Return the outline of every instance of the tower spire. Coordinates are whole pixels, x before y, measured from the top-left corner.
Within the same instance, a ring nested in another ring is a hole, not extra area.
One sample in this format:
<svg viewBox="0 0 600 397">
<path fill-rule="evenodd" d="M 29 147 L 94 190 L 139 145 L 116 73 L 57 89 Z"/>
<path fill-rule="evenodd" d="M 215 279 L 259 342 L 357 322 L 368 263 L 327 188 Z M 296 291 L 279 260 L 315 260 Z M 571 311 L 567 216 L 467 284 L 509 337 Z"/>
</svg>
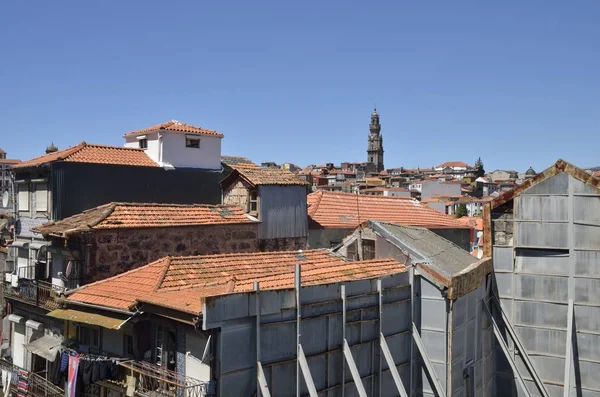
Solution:
<svg viewBox="0 0 600 397">
<path fill-rule="evenodd" d="M 378 113 L 376 107 L 375 107 L 371 116 L 371 122 L 369 126 L 370 133 L 368 137 L 367 162 L 371 163 L 374 165 L 377 172 L 381 172 L 384 168 L 383 161 L 383 142 L 381 134 L 380 136 L 381 129 L 380 118 Z"/>
</svg>

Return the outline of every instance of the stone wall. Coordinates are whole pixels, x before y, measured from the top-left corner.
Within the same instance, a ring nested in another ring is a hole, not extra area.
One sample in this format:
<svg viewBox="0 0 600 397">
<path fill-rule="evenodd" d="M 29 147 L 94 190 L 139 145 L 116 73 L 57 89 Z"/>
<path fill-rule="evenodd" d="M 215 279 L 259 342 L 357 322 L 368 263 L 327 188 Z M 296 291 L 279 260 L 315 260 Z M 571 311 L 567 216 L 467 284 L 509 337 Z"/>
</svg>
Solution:
<svg viewBox="0 0 600 397">
<path fill-rule="evenodd" d="M 250 187 L 246 183 L 238 179 L 237 181 L 225 189 L 223 191 L 223 204 L 230 205 L 235 205 L 241 207 L 246 213 L 248 210 L 249 193 Z"/>
<path fill-rule="evenodd" d="M 91 263 L 86 270 L 85 279 L 86 283 L 101 280 L 147 264 L 165 256 L 181 256 L 258 251 L 257 224 L 231 224 L 225 225 L 158 228 L 146 228 L 111 230 L 96 230 L 93 234 Z"/>
<path fill-rule="evenodd" d="M 298 237 L 294 238 L 285 238 L 263 239 L 259 239 L 259 251 L 282 251 L 299 250 L 303 250 L 307 248 L 307 241 L 306 237 Z"/>
</svg>

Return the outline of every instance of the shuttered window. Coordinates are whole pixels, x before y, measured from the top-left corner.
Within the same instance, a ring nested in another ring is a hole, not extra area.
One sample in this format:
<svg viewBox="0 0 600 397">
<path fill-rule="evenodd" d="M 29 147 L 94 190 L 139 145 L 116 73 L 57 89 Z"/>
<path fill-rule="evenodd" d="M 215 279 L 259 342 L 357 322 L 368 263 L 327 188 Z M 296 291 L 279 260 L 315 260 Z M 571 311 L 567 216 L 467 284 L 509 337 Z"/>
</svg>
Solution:
<svg viewBox="0 0 600 397">
<path fill-rule="evenodd" d="M 36 199 L 36 212 L 46 212 L 48 209 L 48 192 L 46 183 L 37 183 L 36 186 L 36 191 L 35 195 Z"/>
<path fill-rule="evenodd" d="M 28 184 L 22 183 L 18 185 L 18 210 L 21 211 L 28 211 L 29 209 L 29 195 Z"/>
</svg>

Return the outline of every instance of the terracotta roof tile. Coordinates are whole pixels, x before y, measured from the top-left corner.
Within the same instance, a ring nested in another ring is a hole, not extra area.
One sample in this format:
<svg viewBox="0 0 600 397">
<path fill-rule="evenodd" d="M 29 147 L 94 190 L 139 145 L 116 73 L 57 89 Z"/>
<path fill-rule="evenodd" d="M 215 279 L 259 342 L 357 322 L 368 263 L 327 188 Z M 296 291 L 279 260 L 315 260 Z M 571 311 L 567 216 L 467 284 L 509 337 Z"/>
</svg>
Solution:
<svg viewBox="0 0 600 397">
<path fill-rule="evenodd" d="M 456 167 L 462 167 L 469 168 L 473 168 L 473 167 L 464 162 L 460 161 L 451 161 L 440 164 L 436 168 Z"/>
<path fill-rule="evenodd" d="M 465 226 L 459 223 L 455 219 L 419 202 L 402 197 L 389 197 L 320 191 L 308 194 L 308 216 L 313 222 L 322 227 L 329 228 L 354 228 L 366 220 L 374 220 L 401 224 L 407 226 L 439 227 L 454 228 L 465 228 Z"/>
<path fill-rule="evenodd" d="M 258 167 L 252 165 L 244 164 L 231 165 L 234 171 L 221 182 L 221 184 L 224 188 L 237 179 L 238 175 L 252 185 L 256 186 L 263 185 L 287 185 L 308 186 L 308 183 L 297 175 L 287 170 Z"/>
<path fill-rule="evenodd" d="M 5 164 L 14 165 L 22 162 L 18 159 L 0 159 L 0 164 Z"/>
<path fill-rule="evenodd" d="M 71 234 L 93 229 L 137 228 L 191 226 L 250 223 L 257 222 L 248 217 L 241 208 L 233 206 L 217 205 L 187 204 L 124 203 L 109 203 L 58 221 L 47 223 L 31 230 L 47 235 L 56 235 L 64 237 Z"/>
<path fill-rule="evenodd" d="M 466 217 L 457 218 L 458 222 L 462 223 L 476 230 L 483 230 L 483 219 L 479 217 L 470 217 L 464 216 Z"/>
<path fill-rule="evenodd" d="M 245 157 L 241 156 L 221 156 L 221 162 L 228 165 L 236 165 L 243 164 L 252 165 L 258 167 L 258 165 L 253 162 L 249 159 Z"/>
<path fill-rule="evenodd" d="M 15 165 L 14 168 L 35 167 L 58 161 L 88 163 L 122 165 L 159 167 L 156 163 L 147 156 L 143 149 L 89 144 L 82 141 L 80 144 L 55 152 L 43 155 Z"/>
<path fill-rule="evenodd" d="M 123 137 L 136 136 L 155 131 L 162 130 L 195 134 L 214 136 L 219 137 L 223 137 L 223 134 L 214 130 L 211 130 L 183 123 L 179 121 L 175 120 L 170 120 L 170 121 L 127 133 Z"/>
<path fill-rule="evenodd" d="M 301 251 L 247 253 L 178 257 L 166 257 L 145 266 L 102 281 L 90 284 L 76 291 L 69 296 L 68 301 L 95 304 L 125 310 L 129 310 L 142 301 L 190 313 L 197 313 L 201 311 L 202 297 L 251 290 L 253 281 L 261 281 L 261 289 L 291 288 L 293 281 L 295 264 L 300 263 L 302 267 L 303 285 L 308 285 L 376 277 L 404 271 L 404 266 L 392 259 L 357 262 L 348 262 L 327 250 L 309 250 Z"/>
</svg>

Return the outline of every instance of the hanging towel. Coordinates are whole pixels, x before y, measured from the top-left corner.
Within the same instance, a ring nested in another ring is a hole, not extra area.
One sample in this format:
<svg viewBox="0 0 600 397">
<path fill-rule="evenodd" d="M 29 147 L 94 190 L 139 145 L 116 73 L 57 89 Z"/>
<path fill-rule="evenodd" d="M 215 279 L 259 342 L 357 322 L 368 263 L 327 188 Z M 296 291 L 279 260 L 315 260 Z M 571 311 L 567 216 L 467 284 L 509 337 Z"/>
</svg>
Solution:
<svg viewBox="0 0 600 397">
<path fill-rule="evenodd" d="M 75 393 L 77 384 L 77 376 L 79 364 L 79 356 L 69 356 L 68 380 L 67 389 L 67 397 L 75 397 Z"/>
</svg>

